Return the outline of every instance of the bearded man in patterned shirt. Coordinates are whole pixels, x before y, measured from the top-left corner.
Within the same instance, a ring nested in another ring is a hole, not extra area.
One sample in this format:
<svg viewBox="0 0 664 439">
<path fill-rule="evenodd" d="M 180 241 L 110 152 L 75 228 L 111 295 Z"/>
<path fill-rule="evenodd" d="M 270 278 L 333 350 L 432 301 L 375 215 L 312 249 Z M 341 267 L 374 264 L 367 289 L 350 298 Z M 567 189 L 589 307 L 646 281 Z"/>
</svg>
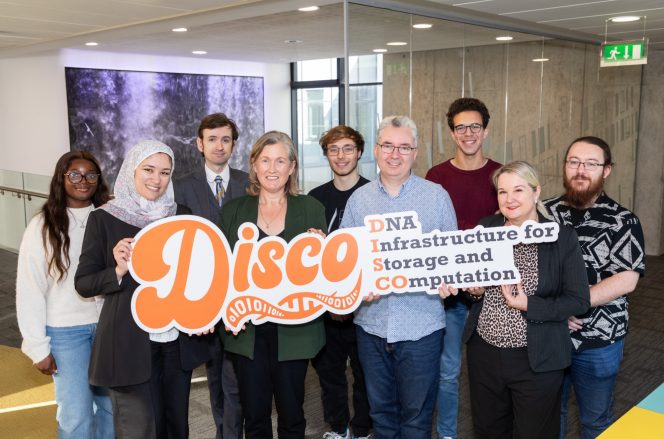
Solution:
<svg viewBox="0 0 664 439">
<path fill-rule="evenodd" d="M 609 197 L 604 191 L 604 182 L 611 172 L 613 165 L 609 145 L 602 139 L 591 136 L 575 139 L 568 148 L 565 158 L 564 173 L 565 195 L 545 202 L 546 207 L 558 223 L 573 226 L 578 235 L 583 254 L 590 285 L 591 308 L 583 315 L 569 318 L 569 325 L 574 348 L 572 362 L 564 381 L 562 397 L 560 438 L 565 438 L 567 406 L 570 389 L 574 387 L 582 429 L 582 439 L 595 438 L 613 422 L 613 406 L 615 382 L 622 358 L 624 341 L 628 328 L 628 294 L 635 290 L 639 277 L 644 275 L 644 239 L 641 225 L 638 217 Z"/>
</svg>

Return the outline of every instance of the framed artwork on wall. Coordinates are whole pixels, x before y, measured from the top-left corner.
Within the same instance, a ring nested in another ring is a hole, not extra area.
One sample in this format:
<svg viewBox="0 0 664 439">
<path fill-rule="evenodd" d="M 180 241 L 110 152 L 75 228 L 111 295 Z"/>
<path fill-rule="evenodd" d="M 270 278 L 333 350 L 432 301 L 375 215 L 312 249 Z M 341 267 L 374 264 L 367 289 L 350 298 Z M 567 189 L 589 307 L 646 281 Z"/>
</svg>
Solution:
<svg viewBox="0 0 664 439">
<path fill-rule="evenodd" d="M 172 148 L 175 154 L 174 179 L 202 165 L 202 157 L 196 147 L 197 129 L 201 119 L 208 114 L 221 111 L 236 122 L 240 135 L 230 162 L 231 167 L 248 171 L 248 158 L 252 144 L 264 131 L 264 83 L 262 77 L 231 76 L 132 71 L 65 67 L 70 150 L 87 150 L 97 157 L 111 186 L 122 162 L 126 151 L 141 140 L 155 139 L 163 142 Z"/>
</svg>

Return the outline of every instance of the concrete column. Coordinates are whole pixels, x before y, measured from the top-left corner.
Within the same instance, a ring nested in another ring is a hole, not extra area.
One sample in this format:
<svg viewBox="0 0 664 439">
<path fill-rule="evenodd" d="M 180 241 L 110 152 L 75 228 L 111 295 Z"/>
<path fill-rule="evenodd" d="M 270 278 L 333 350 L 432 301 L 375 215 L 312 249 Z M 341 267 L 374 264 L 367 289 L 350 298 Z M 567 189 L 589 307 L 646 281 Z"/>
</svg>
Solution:
<svg viewBox="0 0 664 439">
<path fill-rule="evenodd" d="M 635 192 L 634 199 L 634 211 L 640 219 L 643 227 L 647 254 L 654 255 L 660 255 L 664 253 L 664 51 L 651 50 L 648 55 L 648 63 L 643 69 L 637 149 Z"/>
</svg>

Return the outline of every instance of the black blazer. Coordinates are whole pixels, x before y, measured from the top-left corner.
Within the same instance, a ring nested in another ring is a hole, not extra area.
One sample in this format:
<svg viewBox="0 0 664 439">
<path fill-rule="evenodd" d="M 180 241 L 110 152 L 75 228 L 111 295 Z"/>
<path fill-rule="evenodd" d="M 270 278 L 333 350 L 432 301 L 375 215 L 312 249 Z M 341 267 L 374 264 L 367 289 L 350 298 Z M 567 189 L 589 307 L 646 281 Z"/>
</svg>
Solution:
<svg viewBox="0 0 664 439">
<path fill-rule="evenodd" d="M 204 167 L 202 167 L 174 181 L 174 185 L 175 201 L 190 208 L 193 214 L 199 216 L 203 217 L 216 224 L 218 223 L 221 208 L 217 206 L 217 201 L 208 184 Z M 229 167 L 230 177 L 227 189 L 224 196 L 224 202 L 247 194 L 246 189 L 248 185 L 248 174 L 243 171 L 235 169 Z"/>
<path fill-rule="evenodd" d="M 119 285 L 115 272 L 116 262 L 112 253 L 113 247 L 123 238 L 136 236 L 140 229 L 124 222 L 103 210 L 96 210 L 90 213 L 85 232 L 80 260 L 75 276 L 75 288 L 82 297 L 103 296 L 105 300 L 100 316 L 90 359 L 89 378 L 91 384 L 100 386 L 111 387 L 133 385 L 147 382 L 151 376 L 151 351 L 149 334 L 136 325 L 131 312 L 131 301 L 133 293 L 139 285 L 128 272 Z M 208 360 L 210 356 L 205 338 L 180 333 L 179 339 L 181 367 L 185 370 L 191 370 Z M 190 210 L 182 206 L 178 206 L 177 214 L 188 214 Z"/>
<path fill-rule="evenodd" d="M 590 307 L 590 299 L 589 286 L 584 262 L 576 233 L 573 228 L 561 225 L 557 242 L 538 244 L 538 285 L 535 294 L 529 297 L 527 312 L 522 313 L 527 321 L 527 347 L 530 366 L 534 372 L 542 372 L 563 369 L 571 364 L 572 345 L 567 322 L 570 316 L 582 314 Z M 467 343 L 475 331 L 483 303 L 483 299 L 472 304 L 464 331 L 463 341 Z M 485 227 L 498 227 L 504 225 L 504 216 L 494 215 L 482 219 L 479 224 Z M 552 222 L 543 216 L 539 215 L 539 222 Z"/>
</svg>

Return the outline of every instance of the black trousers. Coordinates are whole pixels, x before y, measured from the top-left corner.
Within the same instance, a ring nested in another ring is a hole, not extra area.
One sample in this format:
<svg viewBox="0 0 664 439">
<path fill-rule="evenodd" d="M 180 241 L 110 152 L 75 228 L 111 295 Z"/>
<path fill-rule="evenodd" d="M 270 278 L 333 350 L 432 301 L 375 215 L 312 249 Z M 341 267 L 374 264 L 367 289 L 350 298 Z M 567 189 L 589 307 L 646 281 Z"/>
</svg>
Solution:
<svg viewBox="0 0 664 439">
<path fill-rule="evenodd" d="M 488 344 L 476 332 L 467 343 L 467 356 L 473 424 L 476 438 L 511 439 L 515 437 L 519 439 L 554 439 L 558 437 L 560 425 L 560 398 L 563 379 L 563 370 L 544 372 L 533 372 L 529 365 L 527 348 L 499 348 Z"/>
<path fill-rule="evenodd" d="M 277 412 L 277 436 L 281 439 L 304 439 L 306 423 L 303 408 L 305 390 L 304 389 L 308 360 L 278 361 L 278 348 L 277 325 L 272 322 L 256 326 L 255 336 L 254 359 L 234 354 L 233 359 L 238 380 L 242 407 L 245 418 L 245 439 L 273 439 L 271 416 L 273 395 Z"/>
<path fill-rule="evenodd" d="M 109 388 L 113 405 L 116 436 L 120 439 L 130 438 L 143 439 L 185 439 L 189 436 L 188 413 L 191 375 L 193 371 L 186 371 L 181 368 L 179 345 L 179 340 L 166 343 L 151 342 L 151 377 L 149 382 L 136 385 Z"/>
<path fill-rule="evenodd" d="M 150 383 L 146 382 L 138 385 L 115 387 L 109 388 L 109 393 L 113 407 L 113 418 L 116 438 L 121 439 L 156 439 L 156 428 L 153 408 L 152 405 L 152 397 Z"/>
<path fill-rule="evenodd" d="M 237 380 L 232 363 L 225 354 L 218 333 L 208 335 L 208 342 L 212 358 L 206 363 L 206 371 L 212 414 L 217 430 L 216 439 L 243 439 L 243 419 Z"/>
<path fill-rule="evenodd" d="M 326 334 L 326 345 L 311 362 L 318 373 L 325 420 L 334 432 L 344 432 L 349 424 L 355 436 L 363 437 L 368 435 L 372 427 L 363 371 L 358 356 L 355 325 L 352 318 L 341 321 L 333 320 L 327 313 L 324 318 Z M 353 404 L 354 414 L 351 420 L 348 402 L 348 384 L 346 376 L 347 362 L 349 358 L 353 377 Z"/>
</svg>

